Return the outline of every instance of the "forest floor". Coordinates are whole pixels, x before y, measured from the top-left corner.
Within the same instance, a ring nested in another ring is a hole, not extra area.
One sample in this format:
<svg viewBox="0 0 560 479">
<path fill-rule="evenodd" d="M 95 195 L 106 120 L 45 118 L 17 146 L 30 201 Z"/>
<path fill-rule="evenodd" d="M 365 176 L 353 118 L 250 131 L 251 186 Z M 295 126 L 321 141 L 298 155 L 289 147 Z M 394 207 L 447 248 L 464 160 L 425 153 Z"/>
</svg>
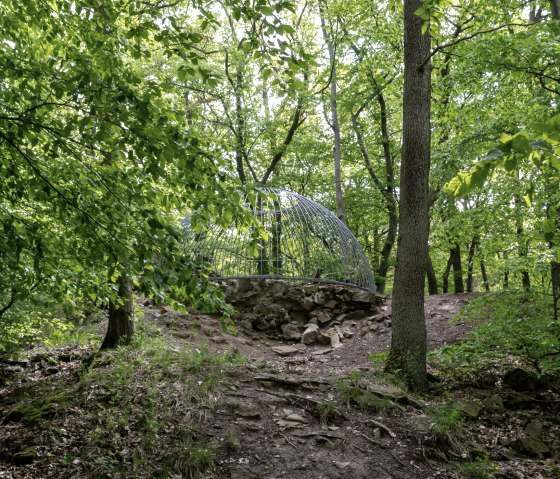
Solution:
<svg viewBox="0 0 560 479">
<path fill-rule="evenodd" d="M 560 438 L 557 412 L 559 403 L 558 387 L 518 392 L 505 385 L 499 371 L 459 384 L 436 382 L 430 396 L 412 396 L 381 370 L 382 359 L 390 344 L 390 299 L 386 300 L 374 321 L 354 323 L 354 333 L 335 348 L 274 340 L 264 334 L 240 327 L 235 335 L 223 332 L 218 317 L 193 311 L 185 315 L 146 301 L 142 303 L 145 345 L 102 354 L 91 354 L 95 346 L 65 346 L 34 349 L 5 367 L 12 378 L 0 387 L 0 478 L 130 478 L 301 479 L 361 478 L 398 479 L 458 478 L 547 479 L 559 478 L 558 453 Z M 464 339 L 473 323 L 452 320 L 474 295 L 427 296 L 425 306 L 430 350 Z M 539 451 L 516 452 L 515 442 L 527 436 L 531 423 L 548 448 Z M 99 336 L 105 324 L 98 324 Z"/>
</svg>

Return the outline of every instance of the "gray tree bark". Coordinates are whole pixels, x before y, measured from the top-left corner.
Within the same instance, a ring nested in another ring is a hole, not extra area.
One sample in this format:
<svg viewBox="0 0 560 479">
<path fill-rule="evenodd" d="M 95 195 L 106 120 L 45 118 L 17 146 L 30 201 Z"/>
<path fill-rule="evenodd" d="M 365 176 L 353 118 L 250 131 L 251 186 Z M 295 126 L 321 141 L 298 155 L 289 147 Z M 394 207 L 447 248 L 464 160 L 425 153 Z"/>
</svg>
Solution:
<svg viewBox="0 0 560 479">
<path fill-rule="evenodd" d="M 404 65 L 403 118 L 403 143 L 400 182 L 400 200 L 399 233 L 397 245 L 397 259 L 394 283 L 392 311 L 393 330 L 390 354 L 385 368 L 400 375 L 412 390 L 421 391 L 428 388 L 426 365 L 427 340 L 424 307 L 424 282 L 428 260 L 429 202 L 430 131 L 430 95 L 431 87 L 430 38 L 428 33 L 422 34 L 422 19 L 414 13 L 423 5 L 421 0 L 404 0 Z"/>
<path fill-rule="evenodd" d="M 131 283 L 121 276 L 117 279 L 118 293 L 118 297 L 117 301 L 111 301 L 109 305 L 109 310 L 108 327 L 101 349 L 113 348 L 120 344 L 128 344 L 132 338 L 134 331 L 134 307 Z"/>
<path fill-rule="evenodd" d="M 341 168 L 341 137 L 338 116 L 337 83 L 337 74 L 336 61 L 335 44 L 332 34 L 328 33 L 324 14 L 324 10 L 320 2 L 319 9 L 322 33 L 328 50 L 330 65 L 330 111 L 331 117 L 329 123 L 334 135 L 334 146 L 333 150 L 334 160 L 335 188 L 337 207 L 337 217 L 344 223 L 346 223 L 345 211 L 342 191 Z"/>
</svg>

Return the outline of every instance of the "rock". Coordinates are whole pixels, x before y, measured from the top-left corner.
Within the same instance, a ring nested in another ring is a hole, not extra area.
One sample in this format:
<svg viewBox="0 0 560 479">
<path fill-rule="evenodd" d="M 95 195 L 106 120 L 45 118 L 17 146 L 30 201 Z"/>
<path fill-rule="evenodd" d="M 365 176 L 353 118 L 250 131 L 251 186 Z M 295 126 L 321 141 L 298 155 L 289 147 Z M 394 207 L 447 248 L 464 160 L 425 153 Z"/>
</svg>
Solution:
<svg viewBox="0 0 560 479">
<path fill-rule="evenodd" d="M 311 298 L 316 305 L 318 306 L 322 306 L 326 303 L 326 299 L 324 293 L 320 292 L 316 293 L 311 297 Z"/>
<path fill-rule="evenodd" d="M 314 356 L 318 356 L 330 353 L 334 350 L 331 348 L 324 348 L 312 352 L 311 354 Z"/>
<path fill-rule="evenodd" d="M 543 385 L 541 381 L 537 378 L 535 374 L 519 368 L 515 368 L 515 369 L 508 371 L 504 376 L 503 380 L 505 385 L 518 392 L 534 391 L 540 389 Z"/>
<path fill-rule="evenodd" d="M 352 301 L 355 302 L 367 303 L 372 304 L 376 304 L 376 297 L 375 293 L 370 292 L 366 291 L 356 291 L 352 296 Z"/>
<path fill-rule="evenodd" d="M 259 418 L 261 415 L 258 407 L 253 404 L 249 404 L 237 403 L 232 405 L 232 408 L 235 414 L 242 417 L 249 418 Z"/>
<path fill-rule="evenodd" d="M 517 439 L 513 442 L 511 446 L 516 450 L 524 454 L 531 456 L 536 456 L 540 457 L 544 454 L 550 453 L 550 449 L 538 438 L 530 436 L 526 436 Z"/>
<path fill-rule="evenodd" d="M 258 475 L 247 468 L 237 464 L 230 466 L 229 471 L 230 475 L 230 479 L 257 479 Z"/>
<path fill-rule="evenodd" d="M 331 321 L 332 317 L 330 313 L 328 311 L 324 310 L 320 310 L 312 313 L 311 316 L 312 318 L 316 319 L 317 322 L 323 324 L 328 322 Z"/>
<path fill-rule="evenodd" d="M 536 419 L 532 419 L 526 426 L 524 432 L 529 436 L 540 438 L 542 433 L 543 426 L 542 422 Z"/>
<path fill-rule="evenodd" d="M 319 334 L 319 327 L 315 324 L 309 324 L 306 329 L 303 333 L 301 339 L 302 343 L 307 345 L 315 343 L 317 341 Z"/>
<path fill-rule="evenodd" d="M 304 426 L 304 424 L 299 421 L 293 421 L 281 419 L 277 419 L 279 420 L 275 420 L 275 421 L 279 427 L 283 430 L 288 429 L 300 428 Z"/>
<path fill-rule="evenodd" d="M 302 308 L 306 311 L 310 311 L 314 309 L 315 307 L 315 303 L 314 303 L 312 298 L 308 297 L 306 297 L 302 300 L 301 304 Z"/>
<path fill-rule="evenodd" d="M 36 459 L 38 455 L 37 451 L 34 448 L 30 447 L 18 452 L 14 455 L 12 459 L 15 465 L 27 465 L 32 463 Z"/>
<path fill-rule="evenodd" d="M 222 336 L 213 336 L 209 338 L 210 340 L 211 341 L 217 344 L 223 344 L 227 343 L 227 340 Z"/>
<path fill-rule="evenodd" d="M 329 300 L 324 303 L 324 307 L 331 309 L 333 309 L 337 306 L 338 302 L 336 300 L 332 299 L 330 300 Z"/>
<path fill-rule="evenodd" d="M 343 338 L 348 339 L 352 338 L 354 336 L 354 332 L 346 327 L 342 329 L 342 334 Z"/>
<path fill-rule="evenodd" d="M 290 414 L 285 418 L 288 421 L 292 421 L 306 424 L 308 421 L 302 416 L 298 414 L 294 413 Z"/>
<path fill-rule="evenodd" d="M 478 417 L 482 408 L 477 403 L 470 401 L 461 401 L 456 404 L 459 411 L 465 416 L 474 419 Z"/>
<path fill-rule="evenodd" d="M 294 340 L 298 341 L 301 339 L 302 335 L 300 331 L 300 329 L 298 325 L 293 323 L 287 323 L 283 325 L 282 324 L 282 329 L 283 337 L 288 340 Z"/>
<path fill-rule="evenodd" d="M 360 328 L 360 334 L 362 337 L 367 335 L 370 333 L 374 333 L 378 331 L 379 327 L 379 325 L 375 324 L 366 324 Z"/>
<path fill-rule="evenodd" d="M 392 320 L 390 319 L 386 319 L 383 321 L 386 327 L 392 327 Z"/>
<path fill-rule="evenodd" d="M 337 348 L 341 346 L 339 333 L 338 332 L 336 328 L 331 328 L 327 330 L 326 334 L 329 338 L 331 347 L 336 348 Z"/>
<path fill-rule="evenodd" d="M 293 346 L 285 345 L 281 345 L 279 346 L 272 346 L 271 349 L 276 353 L 281 356 L 288 356 L 300 352 L 299 349 L 298 349 Z"/>
<path fill-rule="evenodd" d="M 485 401 L 484 406 L 487 410 L 492 411 L 505 411 L 505 407 L 504 406 L 503 401 L 500 395 L 494 394 L 489 398 Z"/>
<path fill-rule="evenodd" d="M 352 463 L 348 462 L 344 462 L 334 461 L 333 463 L 337 468 L 342 469 L 347 469 L 350 465 Z"/>
</svg>

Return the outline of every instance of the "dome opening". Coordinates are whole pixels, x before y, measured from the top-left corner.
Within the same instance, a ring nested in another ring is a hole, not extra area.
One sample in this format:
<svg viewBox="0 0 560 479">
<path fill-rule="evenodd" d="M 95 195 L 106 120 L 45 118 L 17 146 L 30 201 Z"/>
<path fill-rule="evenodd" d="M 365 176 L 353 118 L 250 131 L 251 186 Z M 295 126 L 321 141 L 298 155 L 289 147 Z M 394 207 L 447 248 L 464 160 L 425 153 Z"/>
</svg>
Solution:
<svg viewBox="0 0 560 479">
<path fill-rule="evenodd" d="M 191 228 L 190 216 L 183 220 L 187 250 L 212 279 L 271 278 L 302 282 L 349 284 L 371 291 L 375 291 L 374 277 L 368 261 L 358 241 L 346 226 L 333 214 L 323 206 L 287 189 L 263 187 L 259 190 L 267 195 L 259 199 L 258 207 L 247 206 L 267 233 L 263 239 L 255 229 L 246 231 L 236 228 L 234 221 L 227 229 L 212 223 L 205 232 L 197 233 Z"/>
</svg>

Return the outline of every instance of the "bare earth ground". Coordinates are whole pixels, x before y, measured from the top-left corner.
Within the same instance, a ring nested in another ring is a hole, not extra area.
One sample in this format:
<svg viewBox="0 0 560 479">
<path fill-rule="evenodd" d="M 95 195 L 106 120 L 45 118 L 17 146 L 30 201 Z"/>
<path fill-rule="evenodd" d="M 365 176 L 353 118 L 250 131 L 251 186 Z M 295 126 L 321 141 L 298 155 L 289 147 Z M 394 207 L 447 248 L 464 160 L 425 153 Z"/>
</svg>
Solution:
<svg viewBox="0 0 560 479">
<path fill-rule="evenodd" d="M 214 470 L 205 477 L 219 479 L 302 479 L 361 478 L 398 479 L 459 478 L 444 462 L 435 460 L 428 433 L 422 432 L 422 419 L 427 399 L 410 396 L 379 373 L 372 374 L 370 355 L 388 351 L 390 343 L 390 300 L 386 300 L 375 322 L 356 321 L 352 327 L 354 334 L 336 349 L 272 340 L 263 333 L 240 328 L 235 336 L 222 331 L 217 317 L 194 312 L 184 315 L 145 303 L 144 321 L 155 322 L 166 336 L 180 348 L 186 344 L 205 345 L 213 352 L 237 351 L 246 361 L 232 370 L 231 379 L 221 392 L 215 409 L 207 413 L 204 422 L 204 432 L 219 452 Z M 468 426 L 470 433 L 476 434 L 478 445 L 490 454 L 491 460 L 500 461 L 501 469 L 496 477 L 516 479 L 553 479 L 552 458 L 532 459 L 510 456 L 504 446 L 525 424 L 515 413 L 503 412 L 499 415 L 483 412 L 480 420 Z M 65 453 L 63 444 L 49 455 L 47 451 L 29 465 L 15 465 L 9 461 L 9 447 L 21 448 L 29 443 L 33 430 L 26 429 L 21 423 L 0 424 L 0 478 L 86 477 L 72 474 L 64 475 L 55 467 L 50 468 L 46 461 L 57 461 Z M 426 315 L 430 350 L 461 340 L 472 327 L 470 323 L 450 321 L 474 295 L 433 295 L 426 298 Z M 42 366 L 29 373 L 29 381 L 46 388 L 55 381 L 69 380 L 85 355 L 78 352 L 61 366 Z M 381 399 L 378 409 L 361 407 L 351 401 L 344 403 L 337 401 L 337 385 L 354 374 L 363 390 L 370 391 Z M 481 403 L 495 391 L 484 389 L 482 385 L 455 392 L 458 399 L 474 397 Z M 15 388 L 24 386 L 12 384 L 0 389 L 0 419 L 12 405 Z M 294 345 L 298 350 L 284 356 L 274 351 L 275 346 Z M 558 445 L 558 437 L 546 437 L 548 443 Z M 557 435 L 558 427 L 543 434 Z M 49 352 L 59 355 L 66 350 Z M 36 437 L 33 444 L 43 444 Z M 172 479 L 188 477 L 177 474 Z M 359 378 L 353 371 L 361 371 Z"/>
</svg>

